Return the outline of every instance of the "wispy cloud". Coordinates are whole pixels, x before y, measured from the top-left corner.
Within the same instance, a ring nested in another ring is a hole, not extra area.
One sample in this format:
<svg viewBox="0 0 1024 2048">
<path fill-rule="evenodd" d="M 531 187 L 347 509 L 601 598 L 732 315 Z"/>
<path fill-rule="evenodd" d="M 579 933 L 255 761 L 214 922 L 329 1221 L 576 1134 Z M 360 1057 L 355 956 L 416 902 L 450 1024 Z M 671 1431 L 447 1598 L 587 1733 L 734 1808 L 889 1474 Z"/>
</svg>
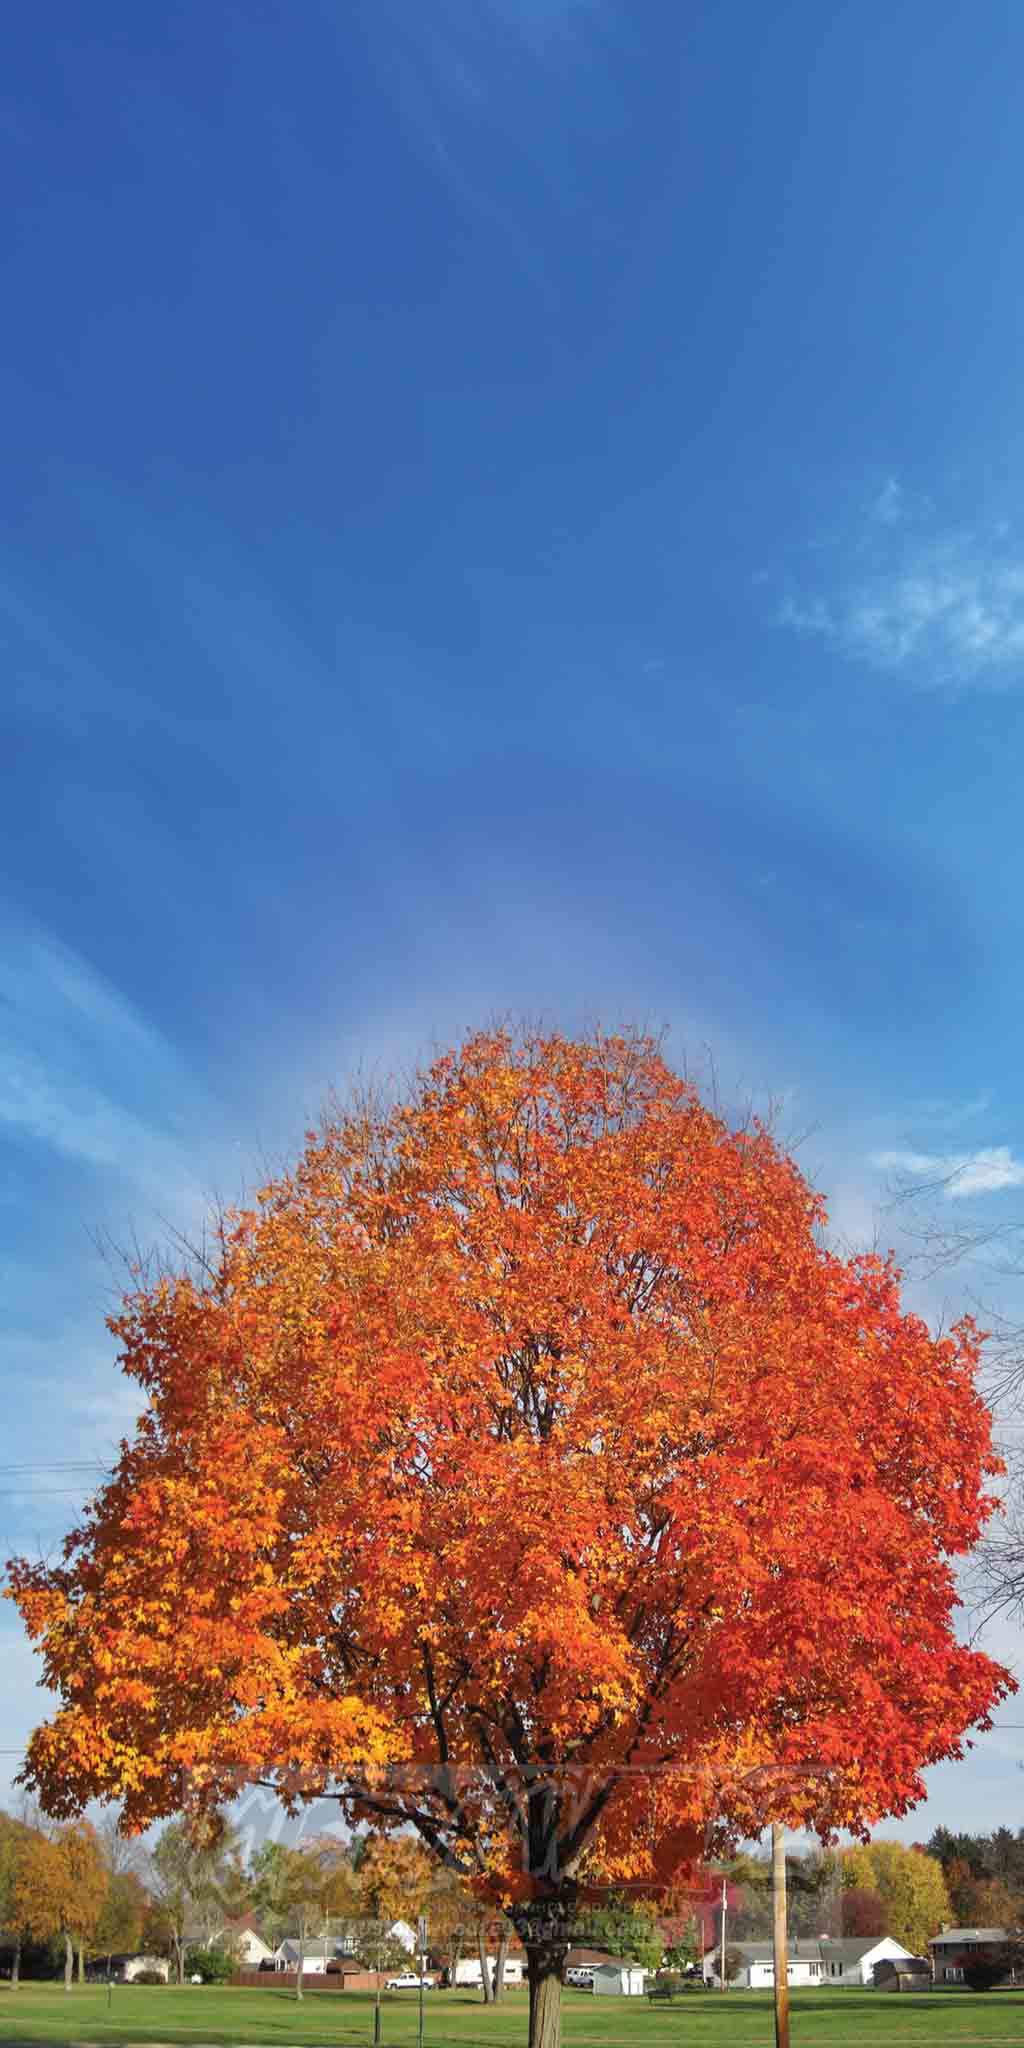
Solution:
<svg viewBox="0 0 1024 2048">
<path fill-rule="evenodd" d="M 889 478 L 875 499 L 870 517 L 839 554 L 828 587 L 790 591 L 778 611 L 778 623 L 805 636 L 831 641 L 843 654 L 883 671 L 906 673 L 927 686 L 985 685 L 1006 687 L 1024 680 L 1024 548 L 1002 525 L 987 533 L 967 529 L 938 532 L 909 501 L 897 479 Z"/>
<path fill-rule="evenodd" d="M 121 1180 L 159 1190 L 163 1200 L 181 1193 L 188 1176 L 182 1146 L 182 1117 L 199 1109 L 197 1089 L 173 1050 L 101 976 L 52 934 L 37 926 L 0 913 L 0 1129 L 46 1145 L 71 1160 L 115 1172 Z"/>
<path fill-rule="evenodd" d="M 889 477 L 884 484 L 876 497 L 873 509 L 876 519 L 886 525 L 896 524 L 905 516 L 906 506 L 905 494 L 902 486 L 895 477 Z"/>
<path fill-rule="evenodd" d="M 878 1171 L 898 1174 L 914 1180 L 931 1182 L 941 1189 L 946 1199 L 951 1200 L 998 1192 L 1004 1189 L 1024 1185 L 1024 1162 L 1014 1157 L 1010 1147 L 1004 1145 L 979 1149 L 972 1152 L 945 1155 L 898 1149 L 872 1154 L 871 1163 Z"/>
</svg>

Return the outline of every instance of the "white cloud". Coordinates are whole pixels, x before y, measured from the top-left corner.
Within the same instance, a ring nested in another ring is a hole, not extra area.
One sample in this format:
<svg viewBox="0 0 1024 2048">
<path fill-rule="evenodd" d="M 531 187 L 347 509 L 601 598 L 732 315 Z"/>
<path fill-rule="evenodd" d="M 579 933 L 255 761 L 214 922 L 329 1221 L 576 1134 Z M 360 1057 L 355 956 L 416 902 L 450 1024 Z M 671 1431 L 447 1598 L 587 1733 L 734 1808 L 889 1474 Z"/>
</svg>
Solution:
<svg viewBox="0 0 1024 2048">
<path fill-rule="evenodd" d="M 941 1185 L 946 1199 L 955 1200 L 1024 1185 L 1024 1161 L 1016 1160 L 1009 1146 L 996 1146 L 959 1154 L 944 1155 L 905 1150 L 889 1150 L 872 1155 L 871 1164 L 880 1171 L 897 1173 L 913 1179 L 930 1181 Z"/>
<path fill-rule="evenodd" d="M 946 686 L 969 683 L 1007 686 L 1024 679 L 1024 555 L 1004 528 L 985 534 L 957 531 L 922 536 L 919 520 L 909 520 L 901 486 L 891 477 L 875 502 L 871 531 L 847 550 L 831 589 L 790 593 L 779 609 L 778 623 L 806 636 L 827 639 L 847 655 L 883 671 L 911 673 L 927 684 Z"/>
</svg>

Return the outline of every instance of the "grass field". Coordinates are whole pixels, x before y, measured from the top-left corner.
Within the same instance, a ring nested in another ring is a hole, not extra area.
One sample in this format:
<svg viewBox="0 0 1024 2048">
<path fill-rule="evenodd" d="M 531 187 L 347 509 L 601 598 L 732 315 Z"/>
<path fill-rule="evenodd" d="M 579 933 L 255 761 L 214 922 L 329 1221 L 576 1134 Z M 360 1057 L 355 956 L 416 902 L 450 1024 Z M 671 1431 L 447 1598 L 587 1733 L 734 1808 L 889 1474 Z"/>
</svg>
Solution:
<svg viewBox="0 0 1024 2048">
<path fill-rule="evenodd" d="M 271 1989 L 113 1987 L 109 2007 L 105 1987 L 86 1986 L 66 1995 L 59 1985 L 24 1984 L 16 1993 L 0 1985 L 0 2040 L 8 2042 L 234 2044 L 357 2045 L 368 2048 L 373 2036 L 373 1998 L 366 1994 L 308 1994 L 300 2006 L 288 1992 Z M 824 1990 L 793 1994 L 793 2048 L 924 2048 L 924 2043 L 952 2043 L 954 2048 L 1024 2048 L 1024 1992 L 982 1995 L 929 1993 L 907 1996 Z M 562 2035 L 566 2048 L 740 2048 L 771 2048 L 773 2029 L 770 1993 L 689 1994 L 670 2006 L 566 1992 Z M 526 1991 L 515 1991 L 498 2008 L 486 2009 L 473 1993 L 428 1993 L 426 2004 L 426 2048 L 519 2048 L 527 2039 Z M 416 2048 L 417 1995 L 393 1994 L 382 1999 L 383 2048 Z"/>
</svg>

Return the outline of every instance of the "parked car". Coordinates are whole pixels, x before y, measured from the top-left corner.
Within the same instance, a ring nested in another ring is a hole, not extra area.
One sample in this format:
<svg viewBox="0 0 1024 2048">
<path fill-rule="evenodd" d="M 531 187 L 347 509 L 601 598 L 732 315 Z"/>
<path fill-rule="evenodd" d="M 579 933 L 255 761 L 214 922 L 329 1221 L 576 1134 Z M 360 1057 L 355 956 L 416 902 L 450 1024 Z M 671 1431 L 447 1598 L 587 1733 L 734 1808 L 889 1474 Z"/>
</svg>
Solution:
<svg viewBox="0 0 1024 2048">
<path fill-rule="evenodd" d="M 566 1969 L 565 1974 L 565 1983 L 576 1988 L 591 1988 L 594 1980 L 594 1968 L 589 1966 L 573 1966 Z"/>
<path fill-rule="evenodd" d="M 418 1989 L 421 1981 L 418 1975 L 409 1970 L 389 1979 L 385 1983 L 384 1989 L 390 1991 L 414 1988 Z M 434 1979 L 428 1976 L 424 1976 L 423 1981 L 424 1988 L 435 1988 Z"/>
</svg>

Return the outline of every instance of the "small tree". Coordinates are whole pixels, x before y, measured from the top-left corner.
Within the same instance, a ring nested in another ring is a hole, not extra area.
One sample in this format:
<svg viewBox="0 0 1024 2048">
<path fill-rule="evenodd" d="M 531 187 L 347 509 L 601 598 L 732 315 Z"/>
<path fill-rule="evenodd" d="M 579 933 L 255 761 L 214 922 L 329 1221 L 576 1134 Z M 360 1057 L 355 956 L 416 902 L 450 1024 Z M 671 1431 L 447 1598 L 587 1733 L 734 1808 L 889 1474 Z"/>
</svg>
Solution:
<svg viewBox="0 0 1024 2048">
<path fill-rule="evenodd" d="M 231 1979 L 237 1967 L 237 1958 L 231 1949 L 219 1944 L 205 1943 L 191 1946 L 184 1953 L 184 1971 L 187 1978 L 199 1977 L 203 1983 L 226 1983 Z"/>
<path fill-rule="evenodd" d="M 695 1915 L 691 1915 L 680 1928 L 675 1929 L 665 1952 L 665 1960 L 674 1971 L 690 1972 L 700 1959 L 702 1952 L 699 1924 Z"/>
</svg>

